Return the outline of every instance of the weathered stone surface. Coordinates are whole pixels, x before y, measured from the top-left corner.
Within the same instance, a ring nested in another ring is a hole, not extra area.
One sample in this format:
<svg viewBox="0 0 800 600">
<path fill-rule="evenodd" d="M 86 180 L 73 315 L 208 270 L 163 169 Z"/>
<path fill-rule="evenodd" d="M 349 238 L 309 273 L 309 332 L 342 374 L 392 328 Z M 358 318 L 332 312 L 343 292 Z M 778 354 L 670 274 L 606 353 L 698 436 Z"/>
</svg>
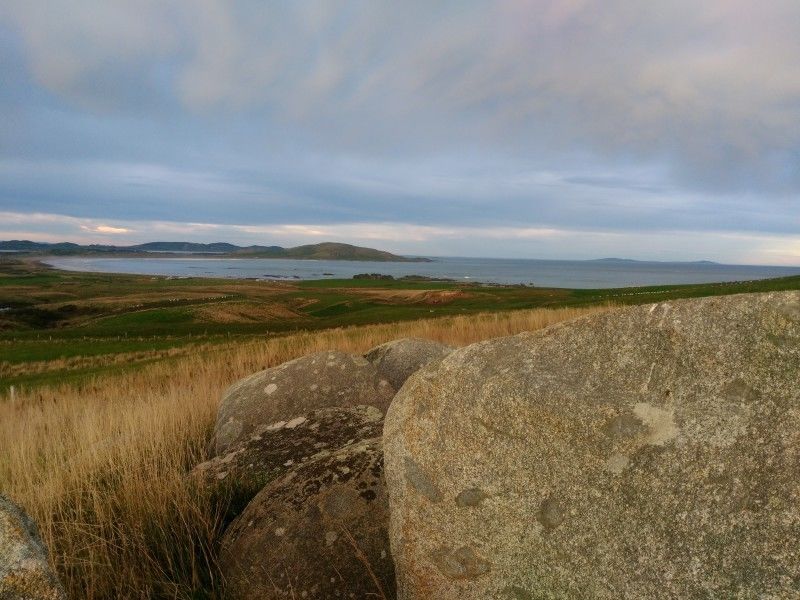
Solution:
<svg viewBox="0 0 800 600">
<path fill-rule="evenodd" d="M 223 454 L 235 443 L 249 438 L 254 432 L 319 408 L 340 406 L 372 405 L 385 412 L 396 391 L 365 358 L 336 351 L 329 351 L 309 355 L 254 374 L 232 385 L 225 393 L 218 414 L 215 432 L 217 454 Z"/>
<path fill-rule="evenodd" d="M 23 510 L 0 493 L 0 600 L 63 600 L 67 597 L 48 563 L 47 551 L 40 537 L 35 523 Z"/>
<path fill-rule="evenodd" d="M 259 600 L 294 598 L 320 599 L 337 598 L 395 598 L 394 565 L 389 552 L 388 527 L 388 505 L 383 478 L 383 454 L 380 437 L 343 447 L 336 452 L 299 465 L 281 478 L 266 486 L 252 501 L 226 532 L 222 544 L 221 564 L 226 583 L 226 593 L 229 598 Z"/>
<path fill-rule="evenodd" d="M 800 598 L 800 292 L 719 297 L 647 305 L 589 317 L 532 333 L 480 343 L 455 351 L 442 361 L 413 375 L 394 399 L 385 423 L 386 474 L 391 506 L 391 538 L 401 600 L 457 600 L 569 598 L 616 599 L 667 598 Z"/>
<path fill-rule="evenodd" d="M 444 357 L 453 351 L 453 347 L 430 340 L 419 338 L 402 338 L 382 344 L 368 351 L 365 356 L 377 369 L 380 375 L 389 381 L 398 391 L 408 377 L 425 365 Z"/>
<path fill-rule="evenodd" d="M 336 407 L 315 410 L 269 426 L 263 426 L 255 430 L 249 438 L 234 445 L 223 455 L 214 458 L 195 467 L 193 474 L 207 485 L 217 488 L 221 495 L 228 495 L 231 503 L 231 514 L 236 515 L 268 483 L 297 466 L 333 452 L 344 446 L 382 435 L 383 413 L 374 406 Z"/>
</svg>

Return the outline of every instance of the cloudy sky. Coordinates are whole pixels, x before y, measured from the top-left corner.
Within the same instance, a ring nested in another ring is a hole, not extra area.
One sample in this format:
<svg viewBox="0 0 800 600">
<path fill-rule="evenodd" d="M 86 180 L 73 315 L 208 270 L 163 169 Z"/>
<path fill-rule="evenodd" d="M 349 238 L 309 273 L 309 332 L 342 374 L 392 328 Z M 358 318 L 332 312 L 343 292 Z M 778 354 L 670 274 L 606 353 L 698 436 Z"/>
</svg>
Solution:
<svg viewBox="0 0 800 600">
<path fill-rule="evenodd" d="M 0 19 L 0 239 L 126 243 L 159 240 L 223 241 L 290 245 L 330 240 L 352 242 L 412 254 L 550 258 L 594 258 L 602 256 L 800 265 L 800 3 L 796 0 L 672 0 L 657 3 L 634 0 L 363 1 L 163 0 L 1 0 Z"/>
</svg>

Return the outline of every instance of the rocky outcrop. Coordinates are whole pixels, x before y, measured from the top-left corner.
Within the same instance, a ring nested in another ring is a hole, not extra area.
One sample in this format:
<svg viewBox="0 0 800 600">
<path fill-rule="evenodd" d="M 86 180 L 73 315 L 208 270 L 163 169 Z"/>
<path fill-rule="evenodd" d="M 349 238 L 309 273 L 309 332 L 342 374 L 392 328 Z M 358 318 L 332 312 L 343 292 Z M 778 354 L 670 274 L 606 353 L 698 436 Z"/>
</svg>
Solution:
<svg viewBox="0 0 800 600">
<path fill-rule="evenodd" d="M 239 514 L 224 534 L 221 559 L 227 598 L 273 598 L 394 597 L 394 572 L 388 543 L 388 502 L 383 481 L 382 433 L 383 413 L 394 395 L 394 389 L 365 358 L 337 352 L 323 352 L 299 359 L 251 376 L 230 388 L 222 402 L 216 430 L 219 455 L 195 468 L 194 475 L 221 495 L 228 517 Z"/>
<path fill-rule="evenodd" d="M 395 389 L 399 390 L 410 375 L 429 363 L 443 358 L 452 351 L 452 347 L 430 340 L 418 338 L 404 338 L 391 341 L 378 346 L 368 351 L 365 356 L 376 368 L 381 376 L 389 381 Z"/>
<path fill-rule="evenodd" d="M 67 597 L 48 563 L 47 551 L 40 537 L 35 523 L 23 510 L 0 493 L 0 600 L 63 600 Z"/>
<path fill-rule="evenodd" d="M 380 437 L 345 446 L 334 452 L 292 467 L 286 474 L 263 488 L 226 532 L 222 544 L 221 564 L 228 597 L 239 600 L 300 598 L 315 599 L 340 598 L 395 598 L 393 565 L 389 551 L 388 528 L 388 504 L 383 479 L 383 455 Z"/>
<path fill-rule="evenodd" d="M 236 514 L 266 485 L 288 471 L 311 460 L 328 455 L 342 447 L 382 435 L 383 414 L 379 409 L 369 406 L 342 407 L 324 408 L 256 429 L 249 438 L 229 448 L 227 452 L 195 467 L 193 474 L 207 486 L 216 488 L 220 495 L 227 497 L 231 514 Z"/>
<path fill-rule="evenodd" d="M 215 429 L 216 451 L 218 455 L 227 453 L 233 445 L 280 423 L 320 408 L 365 405 L 374 406 L 385 412 L 395 393 L 393 386 L 378 374 L 377 370 L 365 358 L 336 351 L 312 354 L 254 374 L 236 383 L 227 390 L 222 400 Z"/>
<path fill-rule="evenodd" d="M 719 297 L 648 305 L 592 316 L 537 332 L 483 342 L 459 350 L 411 377 L 392 403 L 385 427 L 386 472 L 391 506 L 391 538 L 401 600 L 461 600 L 557 598 L 627 599 L 652 598 L 800 598 L 800 292 Z"/>
</svg>

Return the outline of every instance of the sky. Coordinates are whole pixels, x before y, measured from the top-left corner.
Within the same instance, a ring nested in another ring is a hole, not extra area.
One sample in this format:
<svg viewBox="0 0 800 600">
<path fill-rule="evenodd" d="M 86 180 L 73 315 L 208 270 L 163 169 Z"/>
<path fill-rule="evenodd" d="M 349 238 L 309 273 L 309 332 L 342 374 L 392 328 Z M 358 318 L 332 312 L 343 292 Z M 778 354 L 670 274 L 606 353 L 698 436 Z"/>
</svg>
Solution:
<svg viewBox="0 0 800 600">
<path fill-rule="evenodd" d="M 0 0 L 0 238 L 125 244 L 161 240 L 293 245 L 336 240 L 416 255 L 583 259 L 611 256 L 657 260 L 709 260 L 745 264 L 800 265 L 800 3 L 795 0 L 672 0 L 656 3 L 637 0 L 358 1 L 182 0 Z"/>
</svg>

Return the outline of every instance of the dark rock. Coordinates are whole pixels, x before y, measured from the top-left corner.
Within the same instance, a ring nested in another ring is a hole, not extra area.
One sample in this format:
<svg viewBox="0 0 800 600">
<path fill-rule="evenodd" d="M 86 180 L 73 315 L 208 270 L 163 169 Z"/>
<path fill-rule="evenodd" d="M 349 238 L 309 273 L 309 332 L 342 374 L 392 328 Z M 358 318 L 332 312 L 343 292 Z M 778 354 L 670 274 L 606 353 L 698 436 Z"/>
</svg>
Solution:
<svg viewBox="0 0 800 600">
<path fill-rule="evenodd" d="M 388 527 L 388 506 L 383 477 L 383 455 L 380 437 L 346 446 L 331 454 L 314 459 L 290 469 L 287 474 L 263 488 L 225 533 L 222 545 L 221 562 L 228 597 L 238 600 L 245 599 L 260 600 L 292 598 L 322 599 L 335 598 L 395 598 L 394 565 L 389 552 Z"/>
<path fill-rule="evenodd" d="M 229 448 L 227 452 L 195 467 L 193 475 L 209 486 L 216 488 L 219 496 L 228 498 L 229 514 L 236 515 L 266 485 L 285 473 L 306 462 L 332 453 L 344 446 L 380 436 L 383 428 L 383 413 L 378 409 L 368 405 L 342 408 L 335 407 L 316 410 L 270 426 L 263 426 L 255 430 L 250 437 Z"/>
</svg>

